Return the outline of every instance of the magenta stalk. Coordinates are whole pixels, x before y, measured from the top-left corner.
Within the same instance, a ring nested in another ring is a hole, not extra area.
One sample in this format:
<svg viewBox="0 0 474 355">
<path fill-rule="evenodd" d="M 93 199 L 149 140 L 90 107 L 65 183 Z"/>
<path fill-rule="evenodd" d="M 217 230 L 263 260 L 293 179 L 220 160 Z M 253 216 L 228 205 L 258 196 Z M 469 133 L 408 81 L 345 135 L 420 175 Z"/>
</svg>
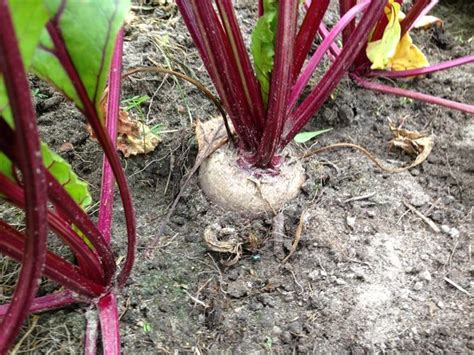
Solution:
<svg viewBox="0 0 474 355">
<path fill-rule="evenodd" d="M 39 286 L 39 280 L 46 257 L 48 228 L 46 223 L 47 201 L 46 179 L 44 175 L 34 108 L 30 97 L 28 80 L 24 68 L 7 0 L 0 0 L 0 70 L 3 74 L 4 80 L 15 125 L 15 135 L 19 160 L 18 165 L 21 170 L 25 187 L 26 221 L 26 231 L 27 239 L 23 256 L 20 274 L 12 301 L 0 325 L 0 353 L 5 353 L 13 342 L 27 316 Z"/>
<path fill-rule="evenodd" d="M 352 75 L 352 77 L 361 87 L 382 93 L 405 97 L 421 101 L 432 104 L 434 104 L 461 111 L 472 114 L 474 114 L 474 106 L 445 99 L 434 96 L 416 92 L 399 88 L 396 88 L 385 85 L 372 82 L 364 79 L 357 75 Z"/>
<path fill-rule="evenodd" d="M 331 30 L 328 35 L 323 41 L 308 62 L 302 73 L 296 82 L 291 91 L 289 102 L 289 112 L 293 108 L 302 92 L 305 87 L 324 56 L 330 48 L 330 47 L 334 42 L 339 34 L 347 27 L 358 14 L 366 9 L 370 3 L 370 0 L 365 0 L 365 1 L 353 7 L 348 11 L 344 15 Z"/>
<path fill-rule="evenodd" d="M 122 67 L 122 54 L 124 32 L 122 28 L 117 35 L 114 53 L 112 59 L 109 78 L 109 86 L 107 108 L 105 121 L 107 131 L 111 139 L 113 146 L 115 149 L 120 108 L 121 75 Z M 103 161 L 101 189 L 100 199 L 101 203 L 99 210 L 98 225 L 98 230 L 103 236 L 106 242 L 110 243 L 111 237 L 110 233 L 113 215 L 114 191 L 115 180 L 112 169 L 105 155 Z"/>
</svg>

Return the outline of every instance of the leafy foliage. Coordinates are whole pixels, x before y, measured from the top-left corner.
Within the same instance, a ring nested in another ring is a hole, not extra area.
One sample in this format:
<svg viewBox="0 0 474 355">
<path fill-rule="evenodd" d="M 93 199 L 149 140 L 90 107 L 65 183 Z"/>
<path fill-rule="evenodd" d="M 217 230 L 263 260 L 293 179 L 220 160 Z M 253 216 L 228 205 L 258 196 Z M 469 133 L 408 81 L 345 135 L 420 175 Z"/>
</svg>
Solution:
<svg viewBox="0 0 474 355">
<path fill-rule="evenodd" d="M 388 18 L 388 23 L 383 34 L 382 39 L 367 43 L 367 56 L 372 63 L 371 69 L 385 69 L 391 57 L 395 55 L 397 46 L 400 40 L 401 32 L 400 19 L 399 21 L 400 11 L 400 4 L 391 0 L 389 1 L 389 6 L 385 12 Z"/>
<path fill-rule="evenodd" d="M 68 194 L 72 197 L 74 201 L 84 209 L 90 206 L 92 198 L 88 189 L 88 184 L 76 175 L 69 163 L 68 163 L 56 153 L 49 149 L 47 145 L 43 143 L 41 146 L 41 151 L 43 159 L 43 163 L 46 168 L 64 188 Z"/>
<path fill-rule="evenodd" d="M 264 102 L 267 103 L 270 86 L 270 75 L 273 69 L 275 50 L 276 27 L 277 23 L 278 7 L 277 0 L 264 0 L 264 13 L 257 22 L 251 37 L 252 38 L 251 49 L 256 70 L 256 76 L 260 84 Z"/>
<path fill-rule="evenodd" d="M 57 15 L 43 32 L 33 60 L 33 70 L 37 75 L 51 83 L 73 101 L 79 108 L 84 109 L 84 103 L 70 79 L 69 74 L 57 57 L 62 49 L 57 47 L 54 41 L 59 39 L 64 44 L 88 97 L 97 108 L 99 108 L 101 96 L 105 87 L 112 53 L 114 46 L 114 40 L 122 24 L 128 10 L 127 1 L 89 1 L 85 2 L 77 1 L 62 1 L 60 11 Z M 58 1 L 46 1 L 50 13 L 54 13 L 58 5 Z M 67 31 L 61 31 L 62 28 L 67 28 Z"/>
<path fill-rule="evenodd" d="M 435 96 L 371 81 L 368 77 L 407 78 L 419 76 L 474 62 L 474 54 L 431 65 L 426 57 L 418 47 L 413 43 L 410 33 L 411 28 L 424 28 L 433 24 L 442 27 L 442 20 L 426 14 L 437 4 L 437 0 L 420 0 L 412 3 L 405 16 L 400 9 L 404 2 L 403 0 L 386 0 L 385 14 L 383 14 L 372 29 L 372 33 L 365 50 L 361 50 L 355 62 L 350 71 L 350 75 L 361 87 L 382 93 L 405 97 L 462 111 L 467 113 L 474 114 L 474 106 Z M 335 56 L 339 55 L 341 48 L 334 45 L 331 50 Z M 344 47 L 352 31 L 348 31 L 343 34 Z M 350 6 L 356 5 L 356 0 L 342 0 Z M 346 8 L 341 8 L 341 16 L 348 12 Z M 320 30 L 322 37 L 326 36 L 325 32 Z"/>
<path fill-rule="evenodd" d="M 335 37 L 322 43 L 312 63 L 317 63 L 308 70 L 301 70 L 329 4 L 327 0 L 321 0 L 309 6 L 303 20 L 299 21 L 300 0 L 277 1 L 273 0 L 259 0 L 259 19 L 252 35 L 251 51 L 253 56 L 254 68 L 251 65 L 231 0 L 177 0 L 178 7 L 182 15 L 238 136 L 238 149 L 243 165 L 266 170 L 278 170 L 281 152 L 323 104 L 342 77 L 349 69 L 367 40 L 371 29 L 379 18 L 385 4 L 381 2 L 365 2 L 352 11 L 352 17 L 365 10 L 345 47 L 332 66 L 326 70 L 320 81 L 310 88 L 308 95 L 302 96 L 303 90 Z M 351 21 L 346 17 L 339 20 L 334 27 L 338 34 Z M 218 13 L 214 8 L 215 3 Z"/>
<path fill-rule="evenodd" d="M 325 133 L 331 132 L 332 128 L 328 128 L 330 129 L 326 129 L 315 131 L 303 132 L 299 133 L 295 136 L 294 141 L 297 143 L 305 143 L 310 140 Z"/>
<path fill-rule="evenodd" d="M 0 252 L 23 264 L 11 304 L 0 305 L 1 330 L 0 335 L 0 353 L 6 353 L 20 329 L 22 322 L 31 311 L 42 311 L 60 307 L 80 301 L 98 305 L 104 353 L 120 353 L 119 327 L 115 291 L 124 285 L 133 264 L 135 252 L 135 220 L 131 198 L 124 173 L 108 132 L 116 123 L 120 98 L 122 36 L 121 27 L 130 5 L 128 1 L 103 0 L 94 2 L 67 0 L 41 0 L 35 1 L 5 0 L 0 3 L 0 196 L 9 203 L 25 210 L 26 229 L 18 230 L 0 218 Z M 86 183 L 77 177 L 67 162 L 39 141 L 35 112 L 27 77 L 30 67 L 41 77 L 49 81 L 73 101 L 84 114 L 104 151 L 107 167 L 104 171 L 104 182 L 97 226 L 84 210 L 93 202 Z M 116 275 L 116 263 L 109 244 L 111 216 L 105 223 L 102 214 L 110 216 L 113 203 L 114 180 L 116 180 L 124 208 L 127 231 L 127 255 L 121 271 Z M 54 232 L 71 250 L 77 262 L 67 261 L 48 248 L 47 237 L 49 232 Z M 47 277 L 63 286 L 64 291 L 50 295 L 35 297 L 41 276 Z M 112 62 L 110 73 L 109 108 L 105 121 L 99 106 Z M 95 352 L 95 338 L 87 333 L 88 351 Z M 88 327 L 88 332 L 97 333 L 95 329 Z"/>
</svg>

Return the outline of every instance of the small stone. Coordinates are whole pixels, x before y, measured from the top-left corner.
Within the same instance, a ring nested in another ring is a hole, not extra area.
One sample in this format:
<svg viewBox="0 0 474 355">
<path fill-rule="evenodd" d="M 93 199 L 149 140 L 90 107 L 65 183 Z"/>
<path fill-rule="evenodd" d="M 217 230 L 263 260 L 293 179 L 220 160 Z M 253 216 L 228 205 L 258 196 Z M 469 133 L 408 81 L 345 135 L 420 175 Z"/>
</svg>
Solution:
<svg viewBox="0 0 474 355">
<path fill-rule="evenodd" d="M 312 271 L 308 274 L 308 278 L 312 281 L 315 281 L 319 279 L 319 272 L 318 270 L 314 270 Z"/>
<path fill-rule="evenodd" d="M 423 284 L 420 280 L 419 282 L 416 282 L 413 288 L 414 290 L 419 291 L 423 288 Z"/>
<path fill-rule="evenodd" d="M 276 336 L 277 336 L 281 335 L 283 331 L 282 330 L 280 327 L 276 326 L 275 325 L 272 329 L 272 334 Z"/>
<path fill-rule="evenodd" d="M 349 228 L 353 230 L 355 225 L 356 219 L 355 217 L 347 216 L 346 219 L 346 223 Z"/>
<path fill-rule="evenodd" d="M 441 229 L 442 233 L 447 234 L 449 235 L 451 228 L 447 225 L 441 225 Z"/>
<path fill-rule="evenodd" d="M 367 216 L 370 218 L 374 218 L 376 216 L 376 212 L 374 210 L 371 210 L 367 211 Z"/>
<path fill-rule="evenodd" d="M 430 272 L 427 270 L 424 271 L 419 274 L 420 279 L 424 280 L 428 282 L 430 282 L 432 279 Z"/>
<path fill-rule="evenodd" d="M 339 285 L 345 285 L 348 283 L 342 279 L 337 278 L 335 281 L 336 284 Z"/>
<path fill-rule="evenodd" d="M 454 228 L 451 228 L 448 234 L 450 234 L 448 235 L 454 239 L 458 238 L 460 234 L 459 230 L 458 229 L 453 227 Z"/>
<path fill-rule="evenodd" d="M 327 272 L 324 270 L 322 270 L 321 269 L 320 274 L 323 278 L 327 276 Z"/>
<path fill-rule="evenodd" d="M 435 304 L 441 309 L 443 309 L 445 306 L 443 302 L 441 301 L 439 301 Z"/>
<path fill-rule="evenodd" d="M 412 176 L 418 176 L 420 173 L 421 172 L 417 169 L 411 169 L 410 172 Z"/>
</svg>

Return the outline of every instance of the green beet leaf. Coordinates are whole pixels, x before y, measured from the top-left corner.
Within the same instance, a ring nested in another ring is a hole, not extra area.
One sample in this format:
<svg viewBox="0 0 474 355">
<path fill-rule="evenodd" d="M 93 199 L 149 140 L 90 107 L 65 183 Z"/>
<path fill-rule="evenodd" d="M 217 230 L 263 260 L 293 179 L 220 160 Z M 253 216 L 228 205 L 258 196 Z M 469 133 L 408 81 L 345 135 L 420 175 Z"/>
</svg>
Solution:
<svg viewBox="0 0 474 355">
<path fill-rule="evenodd" d="M 128 12 L 131 3 L 127 0 L 111 0 L 89 1 L 63 0 L 57 14 L 57 25 L 51 26 L 58 33 L 62 36 L 66 49 L 90 99 L 100 113 L 100 100 L 105 88 L 107 77 L 115 42 L 116 35 L 121 27 Z M 72 83 L 58 59 L 57 53 L 49 32 L 45 30 L 41 38 L 41 42 L 37 49 L 33 61 L 33 69 L 37 75 L 53 84 L 69 98 L 82 110 L 83 104 Z M 48 7 L 52 12 L 57 7 L 59 0 L 47 0 Z"/>
<path fill-rule="evenodd" d="M 42 143 L 41 146 L 41 151 L 43 159 L 43 163 L 46 168 L 64 188 L 73 199 L 79 205 L 84 209 L 88 208 L 92 202 L 92 198 L 88 189 L 88 184 L 77 176 L 72 169 L 72 167 L 61 157 L 50 149 L 46 144 Z M 13 174 L 13 167 L 11 162 L 4 154 L 0 152 L 0 172 L 12 180 L 15 181 Z"/>
<path fill-rule="evenodd" d="M 40 1 L 9 0 L 8 3 L 13 20 L 14 25 L 17 38 L 17 43 L 19 44 L 24 66 L 27 71 L 30 66 L 33 55 L 40 39 L 41 34 L 50 15 L 42 0 Z M 13 121 L 10 109 L 8 103 L 8 97 L 1 73 L 0 74 L 0 114 L 9 125 L 13 128 Z"/>
<path fill-rule="evenodd" d="M 47 169 L 64 188 L 73 199 L 78 204 L 84 209 L 90 206 L 92 200 L 87 183 L 79 178 L 74 172 L 68 162 L 51 150 L 50 150 L 46 144 L 42 143 L 41 149 L 44 165 Z"/>
<path fill-rule="evenodd" d="M 6 157 L 4 153 L 0 152 L 0 172 L 11 180 L 14 181 L 13 171 L 13 167 L 11 161 Z"/>
<path fill-rule="evenodd" d="M 262 94 L 265 104 L 267 104 L 270 85 L 270 78 L 273 68 L 274 63 L 276 31 L 278 8 L 278 0 L 264 0 L 264 14 L 259 18 L 251 36 L 251 51 L 255 66 L 257 79 L 260 83 Z"/>
</svg>

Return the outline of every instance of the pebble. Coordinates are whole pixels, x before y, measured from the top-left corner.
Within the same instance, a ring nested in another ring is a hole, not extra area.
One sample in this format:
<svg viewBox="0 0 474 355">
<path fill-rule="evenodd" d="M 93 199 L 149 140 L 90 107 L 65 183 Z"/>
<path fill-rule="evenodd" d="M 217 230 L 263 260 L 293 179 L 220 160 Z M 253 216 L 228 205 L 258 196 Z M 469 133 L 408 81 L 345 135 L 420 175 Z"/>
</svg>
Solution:
<svg viewBox="0 0 474 355">
<path fill-rule="evenodd" d="M 308 274 L 308 278 L 312 281 L 315 281 L 319 279 L 319 272 L 318 270 L 314 270 L 312 271 Z"/>
<path fill-rule="evenodd" d="M 442 233 L 447 234 L 449 234 L 451 229 L 448 225 L 441 225 L 441 229 Z"/>
<path fill-rule="evenodd" d="M 272 334 L 278 336 L 282 334 L 282 332 L 283 332 L 281 328 L 277 326 L 274 326 L 272 329 Z"/>
<path fill-rule="evenodd" d="M 418 176 L 420 173 L 421 172 L 417 169 L 411 169 L 410 172 L 412 176 Z"/>
<path fill-rule="evenodd" d="M 435 304 L 441 309 L 443 309 L 445 306 L 443 302 L 441 301 L 439 301 Z"/>
<path fill-rule="evenodd" d="M 348 283 L 342 279 L 339 279 L 339 278 L 335 280 L 335 283 L 338 285 L 345 285 Z"/>
<path fill-rule="evenodd" d="M 374 210 L 371 210 L 367 211 L 367 216 L 370 218 L 374 218 L 376 216 L 376 212 Z"/>
<path fill-rule="evenodd" d="M 424 271 L 419 274 L 419 277 L 423 280 L 430 282 L 432 279 L 430 272 L 427 270 Z"/>
<path fill-rule="evenodd" d="M 450 237 L 454 239 L 459 237 L 460 233 L 460 232 L 457 228 L 453 227 L 451 228 L 447 225 L 442 225 L 441 228 L 442 233 L 443 233 L 450 236 Z"/>
<path fill-rule="evenodd" d="M 346 219 L 346 223 L 349 228 L 353 230 L 355 225 L 356 219 L 355 217 L 347 216 Z"/>
<path fill-rule="evenodd" d="M 449 232 L 449 236 L 453 238 L 454 239 L 458 238 L 460 234 L 459 230 L 453 227 L 454 228 L 451 228 Z"/>
<path fill-rule="evenodd" d="M 423 288 L 423 283 L 419 281 L 420 282 L 416 282 L 413 288 L 414 290 L 419 291 Z"/>
</svg>

